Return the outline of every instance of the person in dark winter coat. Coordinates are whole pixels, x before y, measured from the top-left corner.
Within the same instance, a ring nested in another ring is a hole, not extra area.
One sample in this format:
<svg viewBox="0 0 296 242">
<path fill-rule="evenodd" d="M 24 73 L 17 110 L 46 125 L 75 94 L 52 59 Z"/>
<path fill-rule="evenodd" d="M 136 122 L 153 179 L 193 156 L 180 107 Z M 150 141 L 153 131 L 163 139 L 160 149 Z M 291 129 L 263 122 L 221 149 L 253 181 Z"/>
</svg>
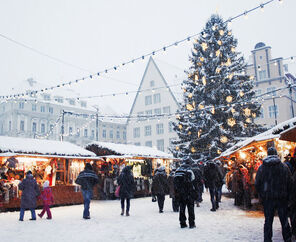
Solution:
<svg viewBox="0 0 296 242">
<path fill-rule="evenodd" d="M 268 148 L 268 156 L 263 160 L 263 164 L 259 168 L 256 175 L 255 186 L 260 198 L 262 201 L 264 209 L 265 222 L 264 225 L 264 241 L 272 241 L 272 227 L 274 215 L 276 209 L 282 226 L 282 234 L 285 241 L 291 241 L 291 233 L 290 226 L 288 222 L 288 200 L 291 193 L 292 185 L 292 179 L 290 171 L 288 167 L 284 164 L 281 161 L 277 155 L 277 150 L 273 147 Z"/>
<path fill-rule="evenodd" d="M 29 220 L 36 220 L 36 215 L 35 211 L 37 198 L 40 194 L 40 191 L 37 183 L 33 176 L 31 171 L 26 172 L 26 177 L 19 185 L 19 189 L 22 191 L 21 200 L 20 216 L 19 220 L 23 222 L 24 214 L 26 209 L 30 209 L 31 213 L 31 219 Z"/>
<path fill-rule="evenodd" d="M 289 204 L 289 215 L 291 223 L 292 237 L 296 242 L 296 171 L 292 169 L 292 182 L 293 182 L 291 194 Z M 296 163 L 296 147 L 294 151 L 293 157 L 290 158 L 290 162 L 293 167 L 295 167 Z"/>
<path fill-rule="evenodd" d="M 86 163 L 85 168 L 82 172 L 80 172 L 75 182 L 75 183 L 80 185 L 81 187 L 83 197 L 84 201 L 84 205 L 83 218 L 86 219 L 90 219 L 90 214 L 89 210 L 90 206 L 90 202 L 93 196 L 93 188 L 98 182 L 98 177 L 93 170 L 93 169 L 90 163 Z"/>
<path fill-rule="evenodd" d="M 165 171 L 165 167 L 161 166 L 155 172 L 152 183 L 152 196 L 157 197 L 158 205 L 159 209 L 159 213 L 163 213 L 164 202 L 165 200 L 165 195 L 168 194 L 169 190 L 168 180 L 167 179 L 167 175 Z"/>
<path fill-rule="evenodd" d="M 223 176 L 217 165 L 214 162 L 210 161 L 206 165 L 204 173 L 205 181 L 205 187 L 208 188 L 209 188 L 212 206 L 211 211 L 215 211 L 219 208 L 218 188 L 222 183 L 223 185 Z"/>
<path fill-rule="evenodd" d="M 194 184 L 197 195 L 196 193 L 197 200 L 196 198 L 196 203 L 197 207 L 199 207 L 199 203 L 203 202 L 202 201 L 203 185 L 204 181 L 203 177 L 202 172 L 197 164 L 193 164 L 192 166 L 192 170 L 194 174 L 195 177 Z"/>
<path fill-rule="evenodd" d="M 174 185 L 177 199 L 178 199 L 180 203 L 179 218 L 181 228 L 183 228 L 187 227 L 185 211 L 187 206 L 189 218 L 189 227 L 191 228 L 195 228 L 195 226 L 194 202 L 196 199 L 196 193 L 195 188 L 193 182 L 195 179 L 194 173 L 191 169 L 190 165 L 187 163 L 183 163 L 176 171 L 174 181 Z"/>
<path fill-rule="evenodd" d="M 130 200 L 133 196 L 134 188 L 135 187 L 134 182 L 134 178 L 130 166 L 125 166 L 127 167 L 124 167 L 117 181 L 118 185 L 120 185 L 120 189 L 119 194 L 121 201 L 121 208 L 122 210 L 121 215 L 124 215 L 124 205 L 126 199 L 126 216 L 129 216 L 130 204 Z"/>
<path fill-rule="evenodd" d="M 170 198 L 172 198 L 172 207 L 174 212 L 179 212 L 179 202 L 176 197 L 175 194 L 174 181 L 175 173 L 176 169 L 174 167 L 171 172 L 168 178 L 169 192 Z"/>
</svg>

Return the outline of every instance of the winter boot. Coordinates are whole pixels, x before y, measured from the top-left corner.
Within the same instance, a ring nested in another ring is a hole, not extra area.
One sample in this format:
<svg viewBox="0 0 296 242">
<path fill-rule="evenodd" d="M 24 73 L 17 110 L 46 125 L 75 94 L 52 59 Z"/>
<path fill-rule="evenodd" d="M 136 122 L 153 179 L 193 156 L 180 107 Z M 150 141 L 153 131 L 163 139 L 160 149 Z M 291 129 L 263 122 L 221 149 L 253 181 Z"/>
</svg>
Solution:
<svg viewBox="0 0 296 242">
<path fill-rule="evenodd" d="M 214 208 L 210 209 L 210 211 L 215 212 L 216 210 L 217 209 Z"/>
<path fill-rule="evenodd" d="M 130 216 L 129 211 L 126 211 L 126 216 Z"/>
<path fill-rule="evenodd" d="M 181 228 L 186 228 L 187 226 L 186 222 L 185 224 L 180 224 Z"/>
<path fill-rule="evenodd" d="M 200 207 L 199 202 L 197 202 L 196 205 L 196 207 Z"/>
<path fill-rule="evenodd" d="M 124 214 L 124 209 L 122 209 L 121 214 L 122 217 Z"/>
</svg>

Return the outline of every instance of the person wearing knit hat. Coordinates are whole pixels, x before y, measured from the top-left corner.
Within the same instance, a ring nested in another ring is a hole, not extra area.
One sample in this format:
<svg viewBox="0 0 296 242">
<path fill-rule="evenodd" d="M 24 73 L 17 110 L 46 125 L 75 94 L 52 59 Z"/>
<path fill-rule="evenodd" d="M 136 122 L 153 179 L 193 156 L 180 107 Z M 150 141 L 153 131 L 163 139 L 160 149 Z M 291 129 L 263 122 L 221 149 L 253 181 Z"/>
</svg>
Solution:
<svg viewBox="0 0 296 242">
<path fill-rule="evenodd" d="M 47 215 L 47 219 L 52 219 L 52 215 L 50 209 L 50 205 L 54 204 L 52 203 L 54 202 L 51 188 L 49 186 L 49 182 L 50 181 L 46 180 L 43 185 L 43 191 L 41 192 L 41 196 L 40 196 L 43 202 L 43 209 L 41 213 L 37 215 L 41 218 L 42 218 L 46 211 Z"/>
</svg>

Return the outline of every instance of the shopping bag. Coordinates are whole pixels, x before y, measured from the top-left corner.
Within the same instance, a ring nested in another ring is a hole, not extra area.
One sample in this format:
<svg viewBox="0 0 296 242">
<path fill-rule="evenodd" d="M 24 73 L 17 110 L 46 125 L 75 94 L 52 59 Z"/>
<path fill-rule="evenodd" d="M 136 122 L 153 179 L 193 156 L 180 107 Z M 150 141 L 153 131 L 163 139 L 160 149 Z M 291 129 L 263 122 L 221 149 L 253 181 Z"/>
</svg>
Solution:
<svg viewBox="0 0 296 242">
<path fill-rule="evenodd" d="M 120 184 L 116 189 L 115 191 L 115 195 L 116 197 L 120 197 Z"/>
</svg>

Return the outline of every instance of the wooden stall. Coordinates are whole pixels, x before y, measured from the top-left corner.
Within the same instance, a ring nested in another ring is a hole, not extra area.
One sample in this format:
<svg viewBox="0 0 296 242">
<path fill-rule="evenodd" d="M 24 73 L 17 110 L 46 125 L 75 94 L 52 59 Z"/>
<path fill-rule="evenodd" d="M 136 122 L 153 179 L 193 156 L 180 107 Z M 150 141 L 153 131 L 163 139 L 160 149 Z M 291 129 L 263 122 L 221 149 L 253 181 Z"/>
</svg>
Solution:
<svg viewBox="0 0 296 242">
<path fill-rule="evenodd" d="M 75 180 L 80 172 L 84 169 L 85 162 L 92 162 L 97 159 L 93 153 L 73 144 L 66 142 L 8 137 L 0 136 L 0 210 L 3 211 L 10 209 L 16 209 L 20 207 L 20 199 L 21 193 L 18 189 L 18 185 L 22 180 L 28 170 L 31 170 L 37 182 L 41 187 L 45 180 L 48 180 L 52 189 L 54 198 L 54 205 L 73 204 L 77 204 L 82 203 L 82 196 L 80 192 L 80 187 L 75 184 Z M 38 206 L 41 205 L 39 200 Z"/>
<path fill-rule="evenodd" d="M 104 191 L 106 199 L 110 199 L 114 198 L 114 193 L 116 186 L 116 181 L 122 169 L 127 165 L 132 166 L 132 169 L 136 185 L 136 189 L 135 196 L 146 196 L 151 194 L 152 177 L 158 164 L 165 167 L 168 175 L 171 167 L 177 160 L 171 155 L 153 148 L 123 144 L 117 144 L 105 142 L 94 142 L 87 145 L 86 149 L 95 153 L 100 160 L 96 161 L 101 182 L 101 191 Z"/>
<path fill-rule="evenodd" d="M 227 165 L 229 171 L 226 176 L 226 184 L 231 191 L 231 178 L 236 169 L 241 169 L 244 175 L 248 175 L 247 180 L 250 184 L 253 193 L 255 192 L 254 185 L 257 170 L 262 163 L 263 159 L 267 156 L 267 149 L 272 146 L 275 147 L 282 162 L 286 162 L 290 155 L 294 155 L 294 151 L 296 147 L 296 118 L 293 118 L 282 123 L 256 136 L 248 138 L 238 143 L 229 149 L 223 152 L 217 159 L 223 162 Z"/>
</svg>

